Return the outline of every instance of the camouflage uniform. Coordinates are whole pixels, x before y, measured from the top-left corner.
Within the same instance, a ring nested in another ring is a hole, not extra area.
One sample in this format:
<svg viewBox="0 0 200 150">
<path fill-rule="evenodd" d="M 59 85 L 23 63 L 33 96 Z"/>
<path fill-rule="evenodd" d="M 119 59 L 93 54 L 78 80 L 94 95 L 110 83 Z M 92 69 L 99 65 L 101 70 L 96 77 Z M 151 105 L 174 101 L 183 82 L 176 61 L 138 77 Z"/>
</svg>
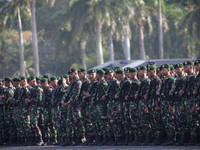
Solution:
<svg viewBox="0 0 200 150">
<path fill-rule="evenodd" d="M 5 123 L 4 122 L 5 116 L 3 115 L 5 115 L 4 111 L 5 113 L 4 106 L 5 106 L 4 103 L 4 94 L 5 90 L 4 92 L 5 88 L 4 87 L 0 87 L 0 96 L 2 96 L 0 99 L 0 144 L 1 142 L 0 146 L 3 142 L 3 140 L 7 137 L 3 134 L 5 134 L 4 129 Z"/>
</svg>

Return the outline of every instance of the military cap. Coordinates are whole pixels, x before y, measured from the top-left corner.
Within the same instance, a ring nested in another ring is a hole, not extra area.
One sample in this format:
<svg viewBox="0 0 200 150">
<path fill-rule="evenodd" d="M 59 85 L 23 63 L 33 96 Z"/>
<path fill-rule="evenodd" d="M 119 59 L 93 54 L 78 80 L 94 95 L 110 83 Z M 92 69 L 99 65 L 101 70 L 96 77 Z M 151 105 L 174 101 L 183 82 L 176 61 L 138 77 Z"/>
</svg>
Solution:
<svg viewBox="0 0 200 150">
<path fill-rule="evenodd" d="M 94 69 L 90 69 L 88 72 L 88 74 L 92 73 L 96 73 L 96 70 Z"/>
<path fill-rule="evenodd" d="M 0 78 L 0 82 L 3 82 L 2 78 L 1 80 Z"/>
<path fill-rule="evenodd" d="M 29 77 L 29 81 L 30 80 L 36 79 L 36 76 L 33 76 Z"/>
<path fill-rule="evenodd" d="M 119 68 L 115 70 L 116 74 L 120 74 L 124 73 L 124 70 L 121 68 Z"/>
<path fill-rule="evenodd" d="M 19 80 L 19 78 L 15 77 L 17 78 L 13 78 L 13 82 L 14 81 L 18 82 Z"/>
<path fill-rule="evenodd" d="M 113 71 L 114 70 L 121 68 L 120 66 L 115 66 L 117 67 L 113 67 Z"/>
<path fill-rule="evenodd" d="M 107 67 L 101 69 L 104 70 L 106 72 L 110 69 Z"/>
<path fill-rule="evenodd" d="M 5 77 L 5 79 L 3 80 L 7 81 L 12 82 L 12 79 L 9 77 Z"/>
<path fill-rule="evenodd" d="M 74 72 L 78 70 L 75 68 L 71 68 L 68 73 L 69 74 Z"/>
<path fill-rule="evenodd" d="M 69 78 L 69 75 L 68 74 L 64 74 L 63 76 L 62 74 L 62 77 L 67 78 Z"/>
<path fill-rule="evenodd" d="M 129 72 L 137 72 L 137 69 L 135 68 L 131 68 L 130 67 Z"/>
<path fill-rule="evenodd" d="M 172 66 L 170 66 L 170 71 L 174 71 L 176 69 Z"/>
<path fill-rule="evenodd" d="M 56 79 L 59 80 L 62 78 L 60 76 L 56 76 Z"/>
<path fill-rule="evenodd" d="M 170 65 L 168 64 L 164 64 L 160 67 L 163 68 L 170 68 Z"/>
<path fill-rule="evenodd" d="M 19 76 L 19 81 L 27 79 L 25 76 L 21 76 L 20 78 Z"/>
<path fill-rule="evenodd" d="M 61 85 L 62 84 L 62 80 L 61 79 L 58 81 L 58 85 Z"/>
<path fill-rule="evenodd" d="M 146 68 L 149 70 L 156 70 L 156 66 L 154 65 L 150 65 Z"/>
<path fill-rule="evenodd" d="M 194 63 L 191 61 L 186 61 L 182 64 L 185 66 L 186 65 L 190 65 L 194 66 Z"/>
<path fill-rule="evenodd" d="M 146 70 L 148 69 L 144 66 L 141 66 L 137 67 L 137 70 Z"/>
<path fill-rule="evenodd" d="M 54 76 L 53 75 L 50 79 L 50 81 L 53 81 L 58 79 Z"/>
<path fill-rule="evenodd" d="M 41 78 L 37 77 L 36 76 L 36 81 L 41 81 Z"/>
<path fill-rule="evenodd" d="M 49 81 L 48 80 L 47 78 L 42 78 L 41 81 L 41 83 L 45 83 Z"/>
<path fill-rule="evenodd" d="M 83 72 L 88 71 L 84 68 L 80 68 L 78 71 L 79 72 Z"/>
<path fill-rule="evenodd" d="M 176 65 L 174 64 L 170 64 L 170 67 L 174 67 Z"/>
<path fill-rule="evenodd" d="M 114 73 L 114 70 L 113 69 L 109 69 L 104 73 L 106 74 L 110 73 Z"/>
<path fill-rule="evenodd" d="M 132 67 L 127 67 L 123 69 L 125 70 L 123 71 L 128 71 L 129 72 L 131 68 Z"/>
<path fill-rule="evenodd" d="M 147 68 L 151 66 L 155 66 L 155 64 L 150 63 L 152 64 L 147 64 L 146 68 L 147 66 Z"/>
<path fill-rule="evenodd" d="M 175 70 L 177 68 L 184 67 L 183 64 L 184 63 L 177 63 L 179 64 L 175 64 L 174 68 L 175 66 Z"/>
<path fill-rule="evenodd" d="M 49 79 L 50 77 L 51 76 L 46 74 L 42 76 L 44 77 L 42 78 L 46 78 Z"/>
<path fill-rule="evenodd" d="M 98 69 L 96 73 L 99 74 L 105 74 L 105 71 L 102 69 Z"/>
<path fill-rule="evenodd" d="M 200 58 L 198 61 L 197 59 L 194 63 L 195 66 L 200 63 Z"/>
</svg>

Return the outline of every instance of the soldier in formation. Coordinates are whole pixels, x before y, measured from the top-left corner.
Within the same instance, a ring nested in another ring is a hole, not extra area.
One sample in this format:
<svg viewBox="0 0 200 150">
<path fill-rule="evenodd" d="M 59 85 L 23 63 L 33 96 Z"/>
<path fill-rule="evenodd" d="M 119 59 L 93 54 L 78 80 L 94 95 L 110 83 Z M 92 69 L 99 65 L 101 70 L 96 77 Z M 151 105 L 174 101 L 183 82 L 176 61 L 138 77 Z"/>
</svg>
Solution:
<svg viewBox="0 0 200 150">
<path fill-rule="evenodd" d="M 25 145 L 23 146 L 34 145 L 40 146 L 49 145 L 59 145 L 63 146 L 78 145 L 86 145 L 95 146 L 108 145 L 112 146 L 123 145 L 138 146 L 153 145 L 151 146 L 161 145 L 165 146 L 172 145 L 180 146 L 195 145 L 200 145 L 200 59 L 193 62 L 189 61 L 172 65 L 168 64 L 164 64 L 157 68 L 155 64 L 149 64 L 146 66 L 139 66 L 136 68 L 125 68 L 117 67 L 113 68 L 91 69 L 87 72 L 84 68 L 79 69 L 71 68 L 67 74 L 60 76 L 54 76 L 44 75 L 41 79 L 34 76 L 27 78 L 23 76 L 18 78 L 11 79 L 10 77 L 5 77 L 4 80 L 0 79 L 0 145 L 10 146 Z"/>
</svg>

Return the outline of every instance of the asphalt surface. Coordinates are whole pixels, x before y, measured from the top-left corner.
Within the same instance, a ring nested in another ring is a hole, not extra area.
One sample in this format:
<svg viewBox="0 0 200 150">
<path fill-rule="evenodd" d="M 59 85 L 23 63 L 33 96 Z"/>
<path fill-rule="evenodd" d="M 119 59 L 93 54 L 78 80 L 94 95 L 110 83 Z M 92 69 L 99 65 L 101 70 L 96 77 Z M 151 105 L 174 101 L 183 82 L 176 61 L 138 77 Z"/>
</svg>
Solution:
<svg viewBox="0 0 200 150">
<path fill-rule="evenodd" d="M 179 146 L 181 147 L 173 146 L 67 146 L 63 147 L 59 146 L 40 146 L 42 147 L 36 146 L 0 146 L 0 149 L 3 150 L 37 150 L 71 150 L 105 150 L 200 150 L 200 146 Z"/>
</svg>

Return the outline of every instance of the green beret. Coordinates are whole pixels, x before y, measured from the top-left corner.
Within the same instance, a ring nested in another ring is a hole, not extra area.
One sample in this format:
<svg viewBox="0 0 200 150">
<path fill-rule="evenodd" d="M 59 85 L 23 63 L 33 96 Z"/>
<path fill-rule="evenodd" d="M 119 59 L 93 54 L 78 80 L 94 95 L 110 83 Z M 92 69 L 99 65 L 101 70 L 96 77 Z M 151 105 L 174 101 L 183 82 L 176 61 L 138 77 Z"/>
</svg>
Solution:
<svg viewBox="0 0 200 150">
<path fill-rule="evenodd" d="M 107 67 L 101 69 L 104 70 L 106 72 L 110 69 Z"/>
<path fill-rule="evenodd" d="M 27 79 L 25 76 L 21 76 L 19 79 L 19 81 Z"/>
<path fill-rule="evenodd" d="M 78 70 L 75 68 L 71 68 L 68 73 L 69 74 L 74 72 Z"/>
<path fill-rule="evenodd" d="M 5 77 L 5 81 L 13 82 L 11 81 L 13 80 L 9 77 Z"/>
<path fill-rule="evenodd" d="M 116 74 L 123 74 L 124 72 L 125 71 L 121 68 L 119 68 L 115 70 Z"/>
<path fill-rule="evenodd" d="M 53 81 L 58 79 L 54 76 L 53 75 L 50 79 L 50 81 Z"/>
<path fill-rule="evenodd" d="M 176 63 L 174 67 L 177 68 L 184 67 L 182 63 L 178 63 L 177 65 Z"/>
<path fill-rule="evenodd" d="M 79 72 L 83 72 L 88 71 L 84 68 L 80 68 L 78 71 Z"/>
<path fill-rule="evenodd" d="M 13 81 L 18 82 L 19 80 L 19 78 L 13 78 Z"/>
<path fill-rule="evenodd" d="M 191 61 L 186 61 L 182 64 L 185 66 L 186 65 L 190 65 L 194 66 L 194 63 Z"/>
<path fill-rule="evenodd" d="M 200 63 L 200 58 L 198 61 L 197 59 L 194 63 L 195 66 Z"/>
<path fill-rule="evenodd" d="M 44 77 L 42 78 L 46 78 L 49 79 L 50 77 L 51 76 L 46 74 L 42 76 Z"/>
<path fill-rule="evenodd" d="M 33 76 L 29 77 L 29 81 L 30 80 L 36 79 L 36 76 Z"/>
<path fill-rule="evenodd" d="M 120 66 L 115 66 L 117 67 L 113 67 L 113 71 L 114 70 L 121 68 Z"/>
<path fill-rule="evenodd" d="M 170 68 L 170 71 L 174 71 L 175 69 L 172 65 Z"/>
<path fill-rule="evenodd" d="M 94 69 L 90 69 L 88 72 L 88 74 L 92 73 L 96 73 L 96 70 Z"/>
<path fill-rule="evenodd" d="M 49 81 L 48 80 L 47 78 L 42 78 L 41 81 L 41 83 L 45 83 Z"/>
<path fill-rule="evenodd" d="M 156 70 L 156 66 L 154 65 L 150 65 L 146 68 L 149 70 Z"/>
<path fill-rule="evenodd" d="M 61 79 L 58 81 L 58 85 L 61 85 L 62 84 L 62 80 Z"/>
<path fill-rule="evenodd" d="M 0 79 L 0 83 L 1 82 L 4 80 Z"/>
<path fill-rule="evenodd" d="M 164 64 L 160 67 L 163 68 L 170 68 L 170 65 L 168 64 Z"/>
<path fill-rule="evenodd" d="M 36 76 L 36 81 L 41 81 L 41 78 L 37 77 Z"/>
<path fill-rule="evenodd" d="M 60 80 L 62 78 L 60 76 L 56 76 L 57 80 Z"/>
<path fill-rule="evenodd" d="M 176 65 L 174 64 L 170 64 L 170 67 L 174 67 Z"/>
<path fill-rule="evenodd" d="M 99 74 L 103 75 L 104 73 L 105 75 L 105 71 L 101 69 L 98 69 L 96 73 Z"/>
<path fill-rule="evenodd" d="M 123 71 L 130 71 L 131 67 L 127 67 L 123 69 L 125 70 Z"/>
<path fill-rule="evenodd" d="M 114 73 L 114 70 L 113 69 L 109 69 L 104 73 L 106 74 L 110 73 Z"/>
<path fill-rule="evenodd" d="M 129 72 L 137 72 L 137 69 L 135 68 L 131 68 L 130 67 Z"/>
<path fill-rule="evenodd" d="M 64 74 L 63 76 L 62 74 L 62 77 L 67 78 L 69 78 L 69 75 L 68 74 Z"/>
<path fill-rule="evenodd" d="M 146 70 L 148 69 L 144 66 L 141 66 L 137 67 L 137 70 Z"/>
</svg>

